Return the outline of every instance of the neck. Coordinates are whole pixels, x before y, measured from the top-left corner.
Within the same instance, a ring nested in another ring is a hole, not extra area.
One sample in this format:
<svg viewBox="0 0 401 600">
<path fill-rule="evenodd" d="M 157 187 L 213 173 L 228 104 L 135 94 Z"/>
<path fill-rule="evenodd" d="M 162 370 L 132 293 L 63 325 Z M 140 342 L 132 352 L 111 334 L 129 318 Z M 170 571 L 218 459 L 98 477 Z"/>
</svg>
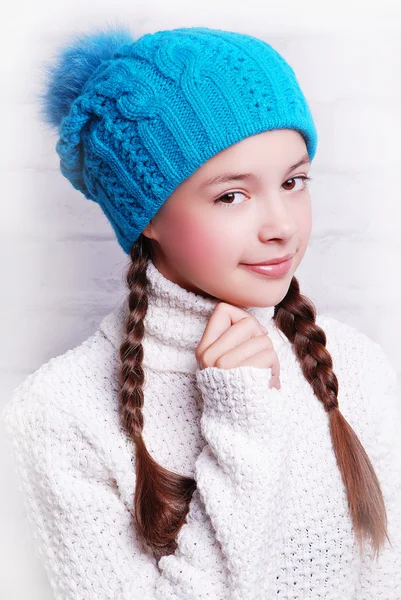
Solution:
<svg viewBox="0 0 401 600">
<path fill-rule="evenodd" d="M 142 342 L 144 350 L 144 357 L 143 364 L 153 369 L 161 371 L 178 371 L 195 373 L 198 367 L 195 356 L 195 352 L 208 322 L 215 307 L 222 300 L 202 296 L 189 291 L 167 279 L 150 260 L 147 266 L 148 288 L 148 308 L 144 321 L 145 334 Z M 116 348 L 120 346 L 125 336 L 125 321 L 128 315 L 128 298 L 123 303 L 105 317 L 100 326 L 103 332 L 110 340 Z M 256 318 L 268 331 L 269 336 L 274 336 L 274 347 L 279 339 L 273 319 L 274 311 L 274 306 L 268 307 L 240 307 Z"/>
</svg>

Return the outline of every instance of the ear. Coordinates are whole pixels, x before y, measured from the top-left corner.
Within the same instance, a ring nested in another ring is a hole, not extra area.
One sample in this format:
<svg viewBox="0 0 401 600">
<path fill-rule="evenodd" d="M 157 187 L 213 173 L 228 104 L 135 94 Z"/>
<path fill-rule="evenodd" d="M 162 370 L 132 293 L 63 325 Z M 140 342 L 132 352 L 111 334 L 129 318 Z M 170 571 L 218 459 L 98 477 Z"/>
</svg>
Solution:
<svg viewBox="0 0 401 600">
<path fill-rule="evenodd" d="M 150 220 L 150 221 L 142 232 L 142 233 L 144 236 L 150 238 L 151 240 L 153 236 L 152 227 L 152 220 Z"/>
</svg>

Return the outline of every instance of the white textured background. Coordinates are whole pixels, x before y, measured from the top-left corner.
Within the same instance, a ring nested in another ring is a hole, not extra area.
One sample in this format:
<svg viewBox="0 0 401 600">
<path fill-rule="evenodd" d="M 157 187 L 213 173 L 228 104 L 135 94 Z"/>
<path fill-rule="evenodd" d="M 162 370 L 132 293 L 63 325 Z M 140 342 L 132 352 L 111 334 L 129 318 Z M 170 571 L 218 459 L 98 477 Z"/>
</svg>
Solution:
<svg viewBox="0 0 401 600">
<path fill-rule="evenodd" d="M 75 190 L 59 171 L 55 134 L 40 123 L 34 101 L 40 62 L 49 58 L 65 35 L 99 24 L 125 22 L 137 36 L 161 29 L 195 25 L 233 29 L 262 37 L 276 48 L 293 67 L 310 106 L 319 136 L 317 153 L 312 166 L 313 230 L 308 250 L 296 274 L 301 284 L 301 291 L 312 299 L 320 313 L 329 314 L 362 330 L 382 345 L 400 375 L 401 365 L 398 350 L 400 334 L 401 187 L 398 177 L 401 172 L 401 8 L 395 2 L 278 2 L 234 1 L 173 2 L 147 0 L 144 6 L 134 2 L 73 0 L 54 2 L 39 0 L 31 5 L 20 1 L 9 3 L 1 24 L 1 168 L 2 184 L 1 255 L 2 283 L 1 410 L 15 386 L 43 363 L 79 344 L 94 331 L 101 319 L 126 292 L 122 274 L 128 262 L 100 208 Z M 52 596 L 42 566 L 36 557 L 27 530 L 17 479 L 1 432 L 0 565 L 0 597 L 4 600 L 49 600 Z"/>
</svg>

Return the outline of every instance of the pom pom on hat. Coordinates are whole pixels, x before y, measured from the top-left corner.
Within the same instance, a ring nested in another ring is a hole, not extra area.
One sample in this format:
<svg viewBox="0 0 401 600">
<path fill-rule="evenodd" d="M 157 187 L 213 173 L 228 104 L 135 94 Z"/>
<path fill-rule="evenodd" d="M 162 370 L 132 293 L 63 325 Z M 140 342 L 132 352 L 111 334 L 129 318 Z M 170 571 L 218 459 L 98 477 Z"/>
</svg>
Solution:
<svg viewBox="0 0 401 600">
<path fill-rule="evenodd" d="M 44 81 L 42 88 L 43 90 L 38 96 L 40 107 L 40 115 L 44 122 L 56 127 L 60 126 L 63 117 L 69 113 L 72 103 L 82 92 L 86 83 L 100 65 L 105 61 L 111 59 L 116 51 L 124 45 L 129 44 L 135 41 L 133 35 L 121 25 L 108 27 L 110 28 L 87 33 L 77 33 L 72 35 L 59 51 L 51 62 L 45 63 L 43 67 Z"/>
</svg>

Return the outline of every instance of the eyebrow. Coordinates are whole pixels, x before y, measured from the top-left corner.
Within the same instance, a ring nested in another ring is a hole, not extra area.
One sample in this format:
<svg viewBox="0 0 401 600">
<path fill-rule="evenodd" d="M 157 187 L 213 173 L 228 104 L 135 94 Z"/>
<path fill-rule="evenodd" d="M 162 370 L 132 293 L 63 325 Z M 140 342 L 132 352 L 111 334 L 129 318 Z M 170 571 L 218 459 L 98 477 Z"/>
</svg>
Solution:
<svg viewBox="0 0 401 600">
<path fill-rule="evenodd" d="M 252 173 L 226 173 L 208 179 L 203 182 L 200 186 L 201 191 L 202 190 L 207 187 L 231 181 L 246 180 L 259 180 L 259 177 Z M 290 167 L 284 175 L 286 176 L 295 169 L 300 166 L 306 164 L 310 163 L 310 159 L 308 154 L 306 154 L 298 161 Z"/>
</svg>

